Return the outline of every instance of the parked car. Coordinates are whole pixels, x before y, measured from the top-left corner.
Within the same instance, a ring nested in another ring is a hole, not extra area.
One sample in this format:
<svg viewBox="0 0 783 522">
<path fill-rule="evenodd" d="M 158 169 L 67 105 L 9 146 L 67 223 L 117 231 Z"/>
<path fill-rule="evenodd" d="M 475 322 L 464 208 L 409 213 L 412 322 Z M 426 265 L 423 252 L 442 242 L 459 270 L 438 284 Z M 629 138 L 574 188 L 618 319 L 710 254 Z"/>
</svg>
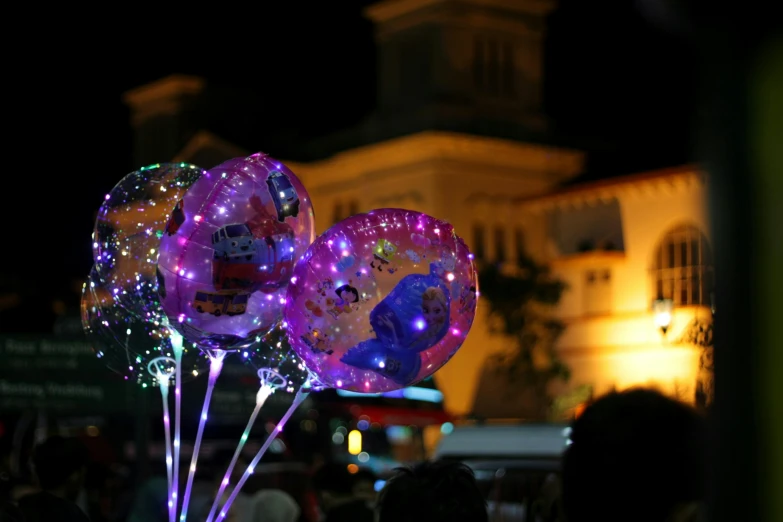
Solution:
<svg viewBox="0 0 783 522">
<path fill-rule="evenodd" d="M 460 460 L 472 469 L 488 503 L 490 522 L 551 522 L 563 520 L 559 510 L 560 478 L 560 467 L 562 455 L 569 442 L 570 428 L 564 425 L 521 424 L 517 425 L 484 425 L 457 427 L 451 434 L 444 436 L 435 452 L 435 458 Z"/>
</svg>

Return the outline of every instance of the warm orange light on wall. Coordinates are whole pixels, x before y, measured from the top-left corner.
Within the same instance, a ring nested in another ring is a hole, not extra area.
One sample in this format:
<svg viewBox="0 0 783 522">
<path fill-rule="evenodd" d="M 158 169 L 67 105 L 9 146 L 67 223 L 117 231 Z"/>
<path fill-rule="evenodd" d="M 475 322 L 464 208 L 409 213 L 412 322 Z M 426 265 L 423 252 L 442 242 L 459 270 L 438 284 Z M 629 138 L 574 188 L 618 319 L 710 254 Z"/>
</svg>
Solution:
<svg viewBox="0 0 783 522">
<path fill-rule="evenodd" d="M 603 367 L 604 379 L 608 382 L 614 382 L 617 389 L 621 390 L 636 386 L 649 386 L 654 383 L 667 393 L 673 393 L 676 383 L 687 384 L 695 383 L 698 371 L 699 351 L 691 346 L 669 346 L 662 348 L 645 350 L 632 353 L 614 354 L 605 357 Z"/>
</svg>

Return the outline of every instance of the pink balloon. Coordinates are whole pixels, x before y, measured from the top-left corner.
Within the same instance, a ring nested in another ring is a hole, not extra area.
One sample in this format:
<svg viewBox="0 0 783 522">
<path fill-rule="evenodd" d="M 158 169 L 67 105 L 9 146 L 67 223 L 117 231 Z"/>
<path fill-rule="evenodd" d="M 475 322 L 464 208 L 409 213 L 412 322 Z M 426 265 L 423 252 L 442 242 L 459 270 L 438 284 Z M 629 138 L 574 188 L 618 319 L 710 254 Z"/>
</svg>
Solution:
<svg viewBox="0 0 783 522">
<path fill-rule="evenodd" d="M 221 349 L 238 349 L 253 343 L 256 337 L 269 331 L 282 317 L 286 289 L 291 277 L 295 260 L 303 254 L 314 238 L 314 215 L 309 195 L 300 181 L 286 166 L 259 152 L 247 158 L 232 159 L 208 171 L 188 191 L 172 213 L 161 240 L 158 273 L 161 304 L 172 325 L 191 341 L 204 348 Z"/>
<path fill-rule="evenodd" d="M 448 361 L 461 346 L 474 321 L 478 283 L 473 257 L 463 240 L 455 234 L 451 225 L 422 213 L 399 209 L 379 209 L 366 214 L 355 215 L 335 225 L 316 239 L 296 266 L 288 291 L 285 315 L 290 342 L 294 350 L 325 386 L 365 393 L 390 391 L 413 384 L 431 375 Z"/>
</svg>

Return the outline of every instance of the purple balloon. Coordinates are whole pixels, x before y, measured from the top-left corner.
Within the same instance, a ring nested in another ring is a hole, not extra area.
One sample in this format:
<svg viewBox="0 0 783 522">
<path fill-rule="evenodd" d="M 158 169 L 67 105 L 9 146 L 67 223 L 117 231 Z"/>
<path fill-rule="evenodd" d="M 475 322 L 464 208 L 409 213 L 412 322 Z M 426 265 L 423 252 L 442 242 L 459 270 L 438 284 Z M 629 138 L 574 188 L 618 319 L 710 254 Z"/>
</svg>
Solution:
<svg viewBox="0 0 783 522">
<path fill-rule="evenodd" d="M 475 317 L 478 282 L 473 256 L 461 238 L 455 234 L 451 225 L 422 213 L 399 209 L 379 209 L 366 214 L 355 215 L 335 225 L 316 239 L 296 265 L 288 291 L 285 318 L 292 348 L 325 386 L 367 393 L 390 391 L 413 384 L 431 375 L 448 361 L 462 345 Z"/>
<path fill-rule="evenodd" d="M 187 192 L 172 213 L 161 240 L 158 273 L 161 304 L 171 323 L 185 337 L 203 348 L 229 350 L 243 348 L 253 343 L 257 337 L 266 333 L 281 319 L 286 291 L 295 263 L 315 237 L 314 213 L 309 195 L 299 180 L 285 165 L 261 153 L 245 158 L 235 158 L 209 170 Z"/>
</svg>

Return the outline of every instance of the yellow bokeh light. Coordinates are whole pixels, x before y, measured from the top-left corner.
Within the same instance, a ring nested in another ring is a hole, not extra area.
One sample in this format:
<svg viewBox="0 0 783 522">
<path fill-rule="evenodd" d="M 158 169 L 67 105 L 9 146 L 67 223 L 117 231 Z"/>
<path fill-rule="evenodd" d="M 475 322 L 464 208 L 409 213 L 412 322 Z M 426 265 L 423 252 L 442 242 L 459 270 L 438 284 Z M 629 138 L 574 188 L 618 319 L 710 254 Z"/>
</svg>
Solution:
<svg viewBox="0 0 783 522">
<path fill-rule="evenodd" d="M 350 454 L 354 455 L 358 455 L 362 450 L 362 435 L 360 431 L 356 430 L 352 430 L 348 436 L 348 450 Z"/>
</svg>

